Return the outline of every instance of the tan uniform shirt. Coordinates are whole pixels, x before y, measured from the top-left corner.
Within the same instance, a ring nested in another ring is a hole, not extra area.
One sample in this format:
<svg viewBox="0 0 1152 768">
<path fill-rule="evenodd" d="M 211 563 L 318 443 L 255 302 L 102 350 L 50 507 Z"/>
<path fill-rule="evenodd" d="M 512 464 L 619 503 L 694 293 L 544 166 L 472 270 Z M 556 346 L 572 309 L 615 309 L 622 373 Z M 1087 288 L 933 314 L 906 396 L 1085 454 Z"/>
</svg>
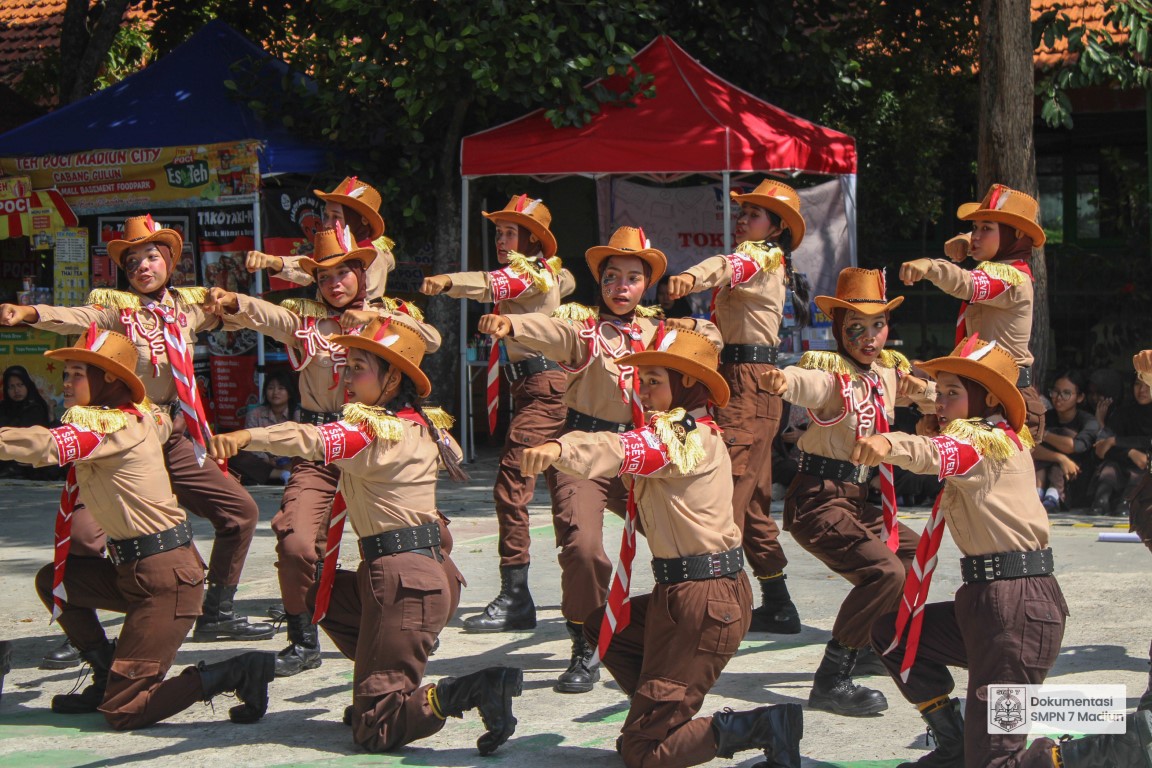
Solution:
<svg viewBox="0 0 1152 768">
<path fill-rule="evenodd" d="M 512 335 L 526 347 L 570 368 L 579 369 L 570 374 L 564 401 L 569 408 L 599 419 L 619 423 L 633 423 L 631 399 L 634 372 L 630 369 L 622 373 L 615 360 L 624 355 L 647 348 L 652 342 L 660 323 L 656 319 L 636 317 L 632 325 L 638 330 L 639 339 L 633 339 L 623 331 L 621 324 L 613 320 L 593 320 L 592 331 L 588 330 L 587 323 L 559 319 L 537 314 L 511 316 Z M 706 335 L 719 348 L 723 344 L 718 330 L 711 322 L 698 320 L 695 329 Z"/>
<path fill-rule="evenodd" d="M 153 403 L 162 406 L 178 400 L 170 364 L 164 348 L 161 322 L 152 310 L 142 309 L 134 313 L 135 320 L 127 328 L 121 320 L 121 310 L 90 305 L 79 307 L 58 307 L 47 305 L 35 305 L 40 318 L 32 327 L 60 334 L 84 334 L 93 322 L 102 330 L 111 330 L 127 335 L 137 348 L 139 355 L 135 371 L 145 385 L 147 396 Z M 219 324 L 218 318 L 205 312 L 199 305 L 176 301 L 174 292 L 168 291 L 163 300 L 164 304 L 177 308 L 177 323 L 184 341 L 194 346 L 198 333 L 213 329 Z M 130 291 L 139 298 L 144 306 L 152 302 L 151 298 Z M 154 354 L 150 344 L 150 338 L 158 345 Z M 151 361 L 153 353 L 156 359 L 158 374 Z"/>
<path fill-rule="evenodd" d="M 1146 384 L 1152 388 L 1152 373 L 1140 373 L 1139 378 Z"/>
<path fill-rule="evenodd" d="M 402 419 L 403 426 L 402 436 L 395 442 L 373 438 L 360 452 L 332 461 L 341 471 L 338 487 L 347 504 L 348 518 L 357 536 L 361 538 L 397 529 L 433 523 L 438 520 L 435 491 L 439 466 L 439 451 L 425 427 Z M 317 461 L 327 461 L 323 429 L 335 429 L 342 425 L 353 430 L 357 429 L 343 421 L 321 427 L 291 423 L 249 430 L 253 438 L 247 450 L 264 451 L 283 456 L 297 456 Z"/>
<path fill-rule="evenodd" d="M 105 435 L 89 454 L 74 461 L 78 488 L 78 500 L 86 506 L 98 524 L 111 539 L 124 540 L 167 530 L 187 519 L 175 498 L 164 462 L 162 445 L 171 432 L 167 424 L 158 424 L 150 413 L 141 419 L 130 416 L 126 428 Z M 62 464 L 58 445 L 50 430 L 42 427 L 0 429 L 0 457 L 38 466 Z"/>
<path fill-rule="evenodd" d="M 639 517 L 653 557 L 663 559 L 724 552 L 741 546 L 741 532 L 733 521 L 731 464 L 726 447 L 719 433 L 704 425 L 698 425 L 706 456 L 690 472 L 682 472 L 669 464 L 647 475 L 631 475 Z M 620 475 L 626 458 L 621 435 L 604 432 L 594 433 L 572 432 L 558 439 L 563 451 L 555 465 L 559 470 L 582 478 L 615 477 Z"/>
<path fill-rule="evenodd" d="M 1004 287 L 986 274 L 978 277 L 981 283 L 981 295 L 976 295 L 977 279 L 972 275 L 976 270 L 966 270 L 948 260 L 934 259 L 926 275 L 928 280 L 949 295 L 969 302 L 965 312 L 965 322 L 968 335 L 978 333 L 980 338 L 989 341 L 995 340 L 1009 352 L 1020 366 L 1030 366 L 1035 362 L 1029 346 L 1033 317 L 1034 290 L 1032 280 L 1025 275 L 1023 281 L 987 298 L 981 296 Z"/>
<path fill-rule="evenodd" d="M 395 269 L 396 261 L 394 256 L 390 250 L 374 246 L 378 257 L 365 269 L 366 299 L 371 300 L 379 298 L 386 294 L 387 280 L 388 274 Z M 284 265 L 281 271 L 275 274 L 279 278 L 298 285 L 310 285 L 314 283 L 313 277 L 307 272 L 300 268 L 299 263 L 303 256 L 283 256 L 282 260 Z"/>
<path fill-rule="evenodd" d="M 535 313 L 549 315 L 561 304 L 561 298 L 572 293 L 575 288 L 575 281 L 568 269 L 562 269 L 553 288 L 545 292 L 531 285 L 516 298 L 497 302 L 499 314 L 508 316 Z M 453 298 L 464 298 L 487 303 L 494 301 L 489 272 L 475 271 L 447 274 L 453 284 L 445 293 Z M 509 361 L 518 362 L 528 358 L 540 356 L 537 352 L 509 336 L 504 341 Z"/>
<path fill-rule="evenodd" d="M 1025 450 L 1017 452 L 1000 465 L 984 457 L 964 474 L 947 476 L 941 504 L 953 540 L 966 557 L 1004 552 L 1040 550 L 1049 545 L 1049 526 L 1047 514 L 1035 491 L 1035 469 L 1030 453 Z M 942 459 L 940 439 L 896 432 L 886 436 L 893 448 L 887 460 L 916 474 L 948 474 L 941 466 L 953 463 Z"/>
<path fill-rule="evenodd" d="M 783 266 L 772 270 L 760 270 L 746 281 L 733 285 L 733 268 L 728 256 L 718 255 L 706 259 L 685 272 L 695 277 L 694 292 L 718 288 L 714 301 L 715 321 L 727 344 L 748 344 L 774 346 L 779 345 L 779 332 L 786 295 Z"/>
</svg>

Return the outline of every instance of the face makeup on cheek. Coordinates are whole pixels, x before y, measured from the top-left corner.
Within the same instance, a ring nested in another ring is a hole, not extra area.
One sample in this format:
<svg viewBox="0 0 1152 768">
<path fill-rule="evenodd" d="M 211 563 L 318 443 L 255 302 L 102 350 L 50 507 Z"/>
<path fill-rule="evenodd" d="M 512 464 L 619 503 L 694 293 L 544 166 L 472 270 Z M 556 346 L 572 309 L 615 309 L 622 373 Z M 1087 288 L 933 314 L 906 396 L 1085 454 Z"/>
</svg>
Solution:
<svg viewBox="0 0 1152 768">
<path fill-rule="evenodd" d="M 888 334 L 888 325 L 884 315 L 864 315 L 850 310 L 845 317 L 842 336 L 846 350 L 852 358 L 865 367 L 870 366 L 877 358 L 884 347 Z"/>
<path fill-rule="evenodd" d="M 603 300 L 609 310 L 619 315 L 625 314 L 635 309 L 648 285 L 644 270 L 644 263 L 637 257 L 612 256 L 604 263 L 601 278 L 601 288 Z"/>
</svg>

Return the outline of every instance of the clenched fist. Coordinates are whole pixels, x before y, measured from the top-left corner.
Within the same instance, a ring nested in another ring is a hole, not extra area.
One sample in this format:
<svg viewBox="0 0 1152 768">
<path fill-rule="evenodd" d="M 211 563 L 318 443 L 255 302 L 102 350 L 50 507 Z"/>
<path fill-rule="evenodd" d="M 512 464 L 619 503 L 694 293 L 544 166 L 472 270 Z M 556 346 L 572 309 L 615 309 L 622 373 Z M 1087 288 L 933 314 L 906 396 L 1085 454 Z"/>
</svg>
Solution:
<svg viewBox="0 0 1152 768">
<path fill-rule="evenodd" d="M 490 335 L 493 339 L 498 341 L 503 339 L 511 334 L 513 327 L 510 319 L 500 315 L 488 314 L 482 316 L 478 323 L 478 331 L 483 334 Z"/>
<path fill-rule="evenodd" d="M 539 446 L 526 449 L 522 454 L 521 463 L 521 473 L 525 476 L 534 476 L 551 467 L 561 454 L 561 443 L 550 441 Z"/>
<path fill-rule="evenodd" d="M 925 278 L 927 271 L 932 267 L 932 259 L 922 258 L 903 263 L 900 268 L 899 277 L 904 284 L 909 286 Z"/>
<path fill-rule="evenodd" d="M 347 332 L 366 325 L 379 316 L 377 312 L 370 310 L 360 310 L 350 309 L 343 312 L 339 319 L 339 323 L 343 331 Z"/>
<path fill-rule="evenodd" d="M 1148 374 L 1152 373 L 1152 350 L 1144 350 L 1134 355 L 1133 359 L 1134 367 L 1137 372 L 1143 374 Z"/>
<path fill-rule="evenodd" d="M 227 291 L 218 287 L 213 287 L 208 290 L 202 307 L 206 312 L 220 316 L 237 312 L 239 308 L 238 303 L 238 298 L 236 293 Z"/>
<path fill-rule="evenodd" d="M 968 258 L 971 250 L 971 238 L 970 234 L 962 234 L 954 237 L 945 242 L 944 247 L 945 255 L 952 261 L 956 263 L 962 262 Z"/>
<path fill-rule="evenodd" d="M 669 298 L 674 300 L 682 298 L 690 293 L 695 284 L 695 277 L 689 274 L 683 273 L 669 277 L 668 282 L 668 292 Z"/>
<path fill-rule="evenodd" d="M 667 329 L 691 330 L 695 330 L 696 326 L 696 322 L 694 318 L 667 318 L 663 321 Z"/>
<path fill-rule="evenodd" d="M 762 374 L 760 380 L 760 386 L 771 395 L 779 396 L 784 394 L 788 387 L 787 377 L 781 369 L 773 369 Z"/>
<path fill-rule="evenodd" d="M 888 439 L 882 435 L 874 435 L 858 439 L 853 449 L 850 460 L 853 464 L 872 466 L 879 466 L 891 452 L 892 446 Z"/>
<path fill-rule="evenodd" d="M 34 307 L 12 304 L 0 304 L 0 326 L 12 326 L 24 323 L 35 323 L 40 319 L 37 311 Z"/>
<path fill-rule="evenodd" d="M 928 385 L 926 381 L 915 376 L 908 374 L 900 377 L 897 392 L 899 396 L 914 398 L 921 396 L 927 389 Z"/>
<path fill-rule="evenodd" d="M 436 275 L 424 279 L 420 289 L 421 293 L 431 296 L 438 295 L 452 287 L 452 279 L 447 275 Z"/>
<path fill-rule="evenodd" d="M 219 462 L 235 456 L 251 442 L 251 435 L 248 430 L 244 429 L 233 432 L 214 435 L 208 447 L 211 456 Z"/>
<path fill-rule="evenodd" d="M 251 273 L 266 269 L 275 272 L 283 271 L 284 263 L 281 257 L 256 251 L 249 251 L 246 256 L 245 267 Z"/>
</svg>

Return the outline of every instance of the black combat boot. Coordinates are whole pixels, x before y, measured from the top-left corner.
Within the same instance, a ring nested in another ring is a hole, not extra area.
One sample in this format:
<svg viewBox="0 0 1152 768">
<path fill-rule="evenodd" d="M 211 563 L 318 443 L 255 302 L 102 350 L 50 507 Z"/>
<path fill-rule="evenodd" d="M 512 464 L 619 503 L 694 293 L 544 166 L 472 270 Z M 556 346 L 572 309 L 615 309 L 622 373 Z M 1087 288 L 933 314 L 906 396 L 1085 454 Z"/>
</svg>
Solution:
<svg viewBox="0 0 1152 768">
<path fill-rule="evenodd" d="M 64 642 L 59 646 L 46 654 L 41 660 L 40 668 L 52 670 L 72 668 L 78 666 L 81 660 L 79 652 L 69 639 L 65 638 Z"/>
<path fill-rule="evenodd" d="M 1148 685 L 1145 691 L 1140 698 L 1137 709 L 1140 710 L 1152 710 L 1152 669 L 1150 669 Z"/>
<path fill-rule="evenodd" d="M 567 620 L 566 627 L 572 641 L 572 652 L 568 669 L 559 675 L 554 686 L 555 691 L 561 693 L 586 693 L 591 691 L 594 685 L 600 678 L 599 665 L 591 663 L 595 648 L 588 643 L 583 633 L 583 625 Z"/>
<path fill-rule="evenodd" d="M 853 674 L 858 677 L 869 676 L 878 676 L 889 677 L 890 673 L 878 654 L 874 650 L 871 646 L 863 646 L 857 650 L 857 656 L 853 670 Z"/>
<path fill-rule="evenodd" d="M 964 726 L 958 699 L 953 698 L 932 709 L 921 713 L 936 742 L 936 748 L 916 761 L 901 763 L 897 768 L 964 768 Z"/>
<path fill-rule="evenodd" d="M 52 711 L 59 714 L 83 714 L 95 712 L 103 700 L 116 647 L 115 641 L 105 640 L 103 644 L 93 649 L 81 652 L 79 656 L 91 666 L 92 674 L 92 682 L 80 693 L 53 695 L 51 706 Z"/>
<path fill-rule="evenodd" d="M 237 586 L 209 585 L 205 593 L 202 614 L 196 620 L 192 638 L 195 642 L 208 642 L 221 639 L 228 640 L 262 640 L 272 638 L 276 628 L 271 624 L 262 622 L 250 623 L 246 616 L 237 616 L 234 612 L 234 599 Z"/>
<path fill-rule="evenodd" d="M 483 613 L 464 619 L 463 626 L 465 631 L 479 633 L 517 631 L 534 629 L 537 625 L 535 604 L 528 588 L 528 564 L 514 566 L 504 566 L 500 567 L 501 581 L 501 591 L 486 607 Z"/>
<path fill-rule="evenodd" d="M 478 709 L 486 731 L 476 742 L 481 755 L 490 755 L 514 733 L 518 721 L 512 714 L 512 699 L 522 693 L 523 673 L 520 669 L 505 667 L 492 667 L 458 678 L 443 678 L 435 687 L 435 701 L 441 715 L 460 718 L 465 710 Z"/>
<path fill-rule="evenodd" d="M 1076 739 L 1063 738 L 1058 748 L 1060 764 L 1065 768 L 1152 768 L 1152 712 L 1141 710 L 1126 717 L 1126 732 L 1122 734 L 1091 735 Z"/>
<path fill-rule="evenodd" d="M 889 708 L 882 692 L 856 685 L 852 679 L 857 651 L 842 645 L 834 639 L 827 644 L 825 654 L 816 673 L 808 704 L 810 708 L 847 716 L 863 716 L 881 712 Z"/>
<path fill-rule="evenodd" d="M 800 768 L 801 763 L 799 743 L 803 736 L 803 715 L 801 706 L 796 703 L 762 707 L 748 711 L 735 712 L 728 708 L 713 715 L 712 726 L 717 746 L 717 756 L 730 759 L 737 752 L 750 749 L 763 749 L 770 768 Z"/>
<path fill-rule="evenodd" d="M 786 575 L 770 579 L 758 579 L 762 595 L 761 606 L 753 610 L 749 632 L 762 632 L 772 634 L 797 634 L 801 632 L 801 624 L 797 609 L 790 596 L 786 583 Z"/>
<path fill-rule="evenodd" d="M 229 717 L 233 723 L 248 724 L 260 720 L 268 709 L 268 685 L 274 679 L 275 655 L 270 652 L 247 652 L 218 663 L 208 665 L 201 661 L 196 667 L 200 675 L 204 701 L 208 701 L 214 696 L 221 693 L 235 693 L 241 704 L 231 707 Z"/>
<path fill-rule="evenodd" d="M 321 667 L 322 660 L 319 646 L 318 627 L 313 622 L 310 611 L 299 614 L 285 614 L 289 644 L 277 655 L 275 663 L 275 676 L 280 677 L 294 676 L 305 670 Z"/>
</svg>

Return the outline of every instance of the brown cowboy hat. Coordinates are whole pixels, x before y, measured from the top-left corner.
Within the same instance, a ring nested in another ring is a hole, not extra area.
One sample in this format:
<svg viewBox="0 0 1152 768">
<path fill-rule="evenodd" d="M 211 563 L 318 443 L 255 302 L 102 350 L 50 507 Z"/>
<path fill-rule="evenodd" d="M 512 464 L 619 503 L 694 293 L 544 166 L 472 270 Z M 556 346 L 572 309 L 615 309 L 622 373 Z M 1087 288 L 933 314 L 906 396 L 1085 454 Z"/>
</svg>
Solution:
<svg viewBox="0 0 1152 768">
<path fill-rule="evenodd" d="M 385 223 L 379 211 L 382 201 L 380 194 L 376 189 L 354 177 L 347 177 L 330 192 L 319 190 L 313 190 L 315 195 L 326 202 L 332 202 L 351 209 L 360 214 L 367 220 L 371 232 L 370 239 L 375 240 L 385 233 Z"/>
<path fill-rule="evenodd" d="M 800 212 L 801 200 L 796 190 L 789 186 L 773 180 L 763 180 L 751 193 L 742 194 L 734 190 L 730 191 L 730 198 L 740 204 L 747 203 L 763 208 L 781 217 L 783 224 L 792 234 L 792 249 L 798 248 L 806 232 L 806 223 Z"/>
<path fill-rule="evenodd" d="M 1038 223 L 1039 206 L 1034 198 L 1024 193 L 1000 184 L 993 184 L 982 201 L 962 204 L 957 210 L 957 217 L 962 220 L 985 220 L 1003 223 L 1023 232 L 1031 238 L 1035 247 L 1042 247 L 1047 237 Z"/>
<path fill-rule="evenodd" d="M 600 268 L 604 261 L 612 256 L 635 256 L 650 265 L 652 272 L 649 285 L 655 285 L 667 270 L 667 259 L 664 253 L 657 249 L 653 248 L 641 228 L 624 226 L 614 232 L 607 245 L 592 247 L 586 251 L 586 261 L 595 279 L 600 280 Z"/>
<path fill-rule="evenodd" d="M 45 357 L 67 361 L 75 361 L 93 365 L 128 385 L 133 403 L 142 402 L 146 396 L 145 386 L 135 370 L 139 354 L 133 342 L 125 335 L 112 331 L 101 331 L 93 323 L 86 334 L 77 340 L 76 345 L 44 352 Z"/>
<path fill-rule="evenodd" d="M 676 329 L 667 332 L 658 344 L 647 350 L 626 355 L 616 360 L 617 365 L 664 367 L 692 377 L 704 384 L 710 392 L 712 401 L 719 407 L 725 407 L 730 399 L 730 388 L 718 371 L 719 353 L 716 346 L 704 335 L 696 331 Z"/>
<path fill-rule="evenodd" d="M 1019 368 L 1011 353 L 995 343 L 983 341 L 975 333 L 959 343 L 950 355 L 933 359 L 918 366 L 926 373 L 936 379 L 941 372 L 949 372 L 975 381 L 985 387 L 1003 406 L 1006 420 L 1014 430 L 1019 431 L 1024 427 L 1027 415 L 1024 398 L 1017 386 Z"/>
<path fill-rule="evenodd" d="M 160 227 L 159 223 L 154 221 L 150 215 L 132 217 L 125 219 L 123 239 L 113 240 L 107 243 L 107 252 L 118 266 L 123 269 L 122 257 L 125 251 L 132 247 L 153 242 L 166 246 L 169 250 L 169 265 L 175 259 L 180 259 L 183 243 L 181 235 L 174 230 Z"/>
<path fill-rule="evenodd" d="M 850 266 L 839 273 L 835 296 L 817 296 L 814 300 L 821 311 L 830 317 L 834 308 L 852 309 L 865 314 L 878 314 L 889 311 L 899 306 L 905 298 L 900 295 L 889 302 L 886 297 L 886 282 L 883 270 L 869 270 Z"/>
<path fill-rule="evenodd" d="M 319 268 L 331 268 L 351 260 L 361 260 L 365 269 L 375 260 L 377 253 L 374 247 L 355 248 L 350 251 L 347 231 L 327 229 L 317 232 L 313 242 L 313 251 L 310 257 L 300 258 L 299 265 L 301 269 L 314 277 L 315 271 Z"/>
<path fill-rule="evenodd" d="M 395 322 L 388 318 L 375 318 L 356 335 L 335 335 L 329 338 L 331 342 L 345 347 L 362 349 L 398 368 L 414 382 L 420 397 L 427 397 L 432 391 L 431 382 L 419 366 L 426 352 L 426 344 L 417 332 L 402 322 Z"/>
<path fill-rule="evenodd" d="M 501 221 L 525 227 L 540 241 L 544 258 L 551 258 L 557 252 L 557 242 L 550 230 L 551 215 L 549 210 L 540 199 L 531 199 L 526 194 L 514 195 L 503 210 L 492 212 L 482 212 L 483 216 L 492 221 Z"/>
</svg>

